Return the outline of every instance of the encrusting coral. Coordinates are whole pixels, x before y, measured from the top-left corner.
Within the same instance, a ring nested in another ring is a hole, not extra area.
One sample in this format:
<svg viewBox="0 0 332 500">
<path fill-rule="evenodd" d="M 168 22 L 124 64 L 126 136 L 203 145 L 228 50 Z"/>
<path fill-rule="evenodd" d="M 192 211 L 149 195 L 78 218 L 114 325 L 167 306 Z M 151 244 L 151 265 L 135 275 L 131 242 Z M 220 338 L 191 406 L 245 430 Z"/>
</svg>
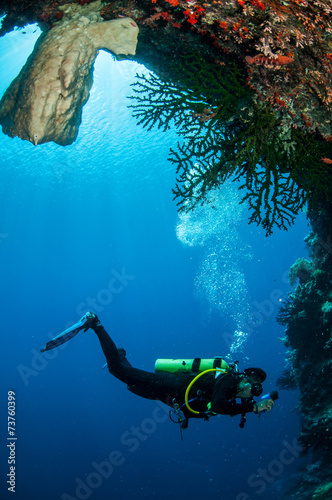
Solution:
<svg viewBox="0 0 332 500">
<path fill-rule="evenodd" d="M 330 482 L 323 485 L 321 485 L 315 490 L 313 495 L 312 500 L 330 500 L 332 497 L 332 482 Z"/>
<path fill-rule="evenodd" d="M 33 53 L 20 73 L 8 88 L 0 103 L 0 122 L 5 133 L 12 137 L 18 136 L 31 142 L 35 145 L 50 141 L 63 145 L 71 144 L 76 138 L 81 120 L 82 108 L 88 98 L 93 79 L 93 64 L 99 49 L 105 49 L 115 54 L 134 55 L 136 49 L 138 30 L 137 24 L 131 18 L 120 18 L 104 22 L 100 14 L 103 5 L 99 0 L 83 7 L 77 4 L 69 4 L 59 8 L 63 15 L 53 28 L 37 42 Z"/>
<path fill-rule="evenodd" d="M 298 279 L 300 284 L 306 283 L 310 278 L 313 272 L 313 264 L 304 258 L 299 258 L 291 267 L 289 273 L 289 281 L 291 286 L 294 286 Z"/>
<path fill-rule="evenodd" d="M 166 36 L 180 39 L 189 33 L 198 40 L 215 48 L 217 53 L 227 52 L 245 63 L 248 75 L 247 83 L 255 92 L 259 100 L 270 103 L 278 119 L 284 121 L 285 126 L 299 128 L 307 132 L 319 132 L 326 140 L 332 140 L 331 106 L 332 102 L 332 47 L 331 43 L 332 23 L 332 6 L 330 0 L 200 0 L 196 2 L 183 0 L 151 0 L 147 2 L 139 2 L 139 6 L 144 8 L 144 15 L 132 6 L 130 1 L 118 3 L 118 11 L 128 15 L 131 10 L 136 10 L 138 22 L 144 31 L 148 26 L 155 36 L 155 42 L 162 51 Z M 112 12 L 116 11 L 117 0 L 115 0 L 104 9 Z"/>
<path fill-rule="evenodd" d="M 332 464 L 332 416 L 331 397 L 332 385 L 331 381 L 332 353 L 332 248 L 330 234 L 331 207 L 322 204 L 310 217 L 313 230 L 306 239 L 311 260 L 298 259 L 291 274 L 292 278 L 300 277 L 300 282 L 293 293 L 289 294 L 278 314 L 277 321 L 286 327 L 286 337 L 282 339 L 289 350 L 286 371 L 279 379 L 279 387 L 285 389 L 293 389 L 296 382 L 300 390 L 301 432 L 299 440 L 305 452 L 311 452 L 311 465 L 301 475 L 301 483 L 297 489 L 297 495 L 284 498 L 319 499 L 331 499 L 330 473 Z M 287 378 L 287 370 L 291 376 Z"/>
</svg>

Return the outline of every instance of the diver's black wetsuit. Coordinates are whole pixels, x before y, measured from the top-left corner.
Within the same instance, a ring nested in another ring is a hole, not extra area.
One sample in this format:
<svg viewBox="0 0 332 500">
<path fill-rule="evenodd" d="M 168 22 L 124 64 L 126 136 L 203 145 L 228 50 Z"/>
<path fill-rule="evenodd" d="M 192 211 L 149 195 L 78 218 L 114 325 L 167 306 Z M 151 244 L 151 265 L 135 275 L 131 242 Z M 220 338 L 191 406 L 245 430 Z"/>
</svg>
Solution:
<svg viewBox="0 0 332 500">
<path fill-rule="evenodd" d="M 195 375 L 188 374 L 154 373 L 141 370 L 133 367 L 125 357 L 125 350 L 117 349 L 114 343 L 102 325 L 98 322 L 91 326 L 98 336 L 102 349 L 105 355 L 110 373 L 123 382 L 127 384 L 128 389 L 135 394 L 147 399 L 160 400 L 173 408 L 173 399 L 181 407 L 184 403 L 184 398 L 187 387 Z M 206 411 L 207 402 L 211 401 L 211 412 L 229 415 L 241 414 L 253 411 L 253 401 L 244 401 L 240 404 L 235 401 L 237 386 L 232 373 L 215 378 L 215 374 L 209 373 L 196 382 L 190 394 L 189 398 L 195 398 L 198 390 L 202 391 L 202 396 L 190 402 L 190 406 L 197 411 L 202 412 Z M 193 417 L 203 418 L 201 416 L 191 413 L 184 405 L 182 409 L 186 418 Z"/>
</svg>

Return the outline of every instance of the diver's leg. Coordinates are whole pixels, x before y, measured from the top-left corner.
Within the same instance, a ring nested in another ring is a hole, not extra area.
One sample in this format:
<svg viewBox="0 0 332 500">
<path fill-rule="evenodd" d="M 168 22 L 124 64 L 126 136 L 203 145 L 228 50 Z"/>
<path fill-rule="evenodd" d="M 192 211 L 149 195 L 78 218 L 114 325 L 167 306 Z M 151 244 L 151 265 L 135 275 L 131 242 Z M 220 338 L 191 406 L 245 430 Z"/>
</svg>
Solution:
<svg viewBox="0 0 332 500">
<path fill-rule="evenodd" d="M 126 352 L 124 348 L 120 347 L 121 348 L 117 348 L 119 359 L 121 364 L 125 366 L 132 366 L 129 362 L 126 357 Z"/>
<path fill-rule="evenodd" d="M 113 341 L 98 320 L 91 327 L 97 335 L 106 358 L 110 373 L 123 382 L 127 384 L 129 389 L 136 394 L 149 399 L 159 399 L 169 404 L 177 390 L 177 379 L 176 375 L 169 373 L 155 373 L 149 372 L 132 367 L 125 357 L 122 349 L 117 349 Z"/>
<path fill-rule="evenodd" d="M 101 345 L 103 351 L 107 361 L 108 368 L 111 373 L 119 371 L 121 369 L 121 365 L 120 358 L 124 357 L 119 355 L 118 350 L 113 341 L 104 328 L 97 319 L 96 322 L 90 326 L 97 335 Z"/>
</svg>

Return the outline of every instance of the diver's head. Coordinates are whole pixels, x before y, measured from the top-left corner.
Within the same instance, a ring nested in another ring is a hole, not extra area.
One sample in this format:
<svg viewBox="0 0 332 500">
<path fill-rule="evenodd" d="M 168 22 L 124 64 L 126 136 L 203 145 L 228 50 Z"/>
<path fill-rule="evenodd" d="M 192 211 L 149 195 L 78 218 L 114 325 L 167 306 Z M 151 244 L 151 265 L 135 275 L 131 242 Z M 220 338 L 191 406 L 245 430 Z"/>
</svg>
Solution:
<svg viewBox="0 0 332 500">
<path fill-rule="evenodd" d="M 262 384 L 266 378 L 266 373 L 262 369 L 258 368 L 246 368 L 242 374 L 238 385 L 237 397 L 246 398 L 253 397 L 257 397 L 261 395 L 263 391 Z"/>
</svg>

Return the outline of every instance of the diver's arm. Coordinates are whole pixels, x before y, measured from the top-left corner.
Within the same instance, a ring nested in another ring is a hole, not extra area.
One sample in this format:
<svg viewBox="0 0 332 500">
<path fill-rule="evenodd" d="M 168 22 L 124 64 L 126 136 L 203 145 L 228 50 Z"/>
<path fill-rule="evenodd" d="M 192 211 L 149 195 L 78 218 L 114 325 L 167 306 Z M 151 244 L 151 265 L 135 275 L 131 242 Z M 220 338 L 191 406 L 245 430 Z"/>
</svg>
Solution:
<svg viewBox="0 0 332 500">
<path fill-rule="evenodd" d="M 254 403 L 251 402 L 247 403 L 238 403 L 231 401 L 220 400 L 211 401 L 211 411 L 215 413 L 234 416 L 238 414 L 248 413 L 254 411 Z"/>
<path fill-rule="evenodd" d="M 234 382 L 232 376 L 225 376 L 216 383 L 212 393 L 211 400 L 211 411 L 216 413 L 228 415 L 234 415 L 246 413 L 254 411 L 254 402 L 250 400 L 246 402 L 238 403 L 234 400 Z"/>
</svg>

